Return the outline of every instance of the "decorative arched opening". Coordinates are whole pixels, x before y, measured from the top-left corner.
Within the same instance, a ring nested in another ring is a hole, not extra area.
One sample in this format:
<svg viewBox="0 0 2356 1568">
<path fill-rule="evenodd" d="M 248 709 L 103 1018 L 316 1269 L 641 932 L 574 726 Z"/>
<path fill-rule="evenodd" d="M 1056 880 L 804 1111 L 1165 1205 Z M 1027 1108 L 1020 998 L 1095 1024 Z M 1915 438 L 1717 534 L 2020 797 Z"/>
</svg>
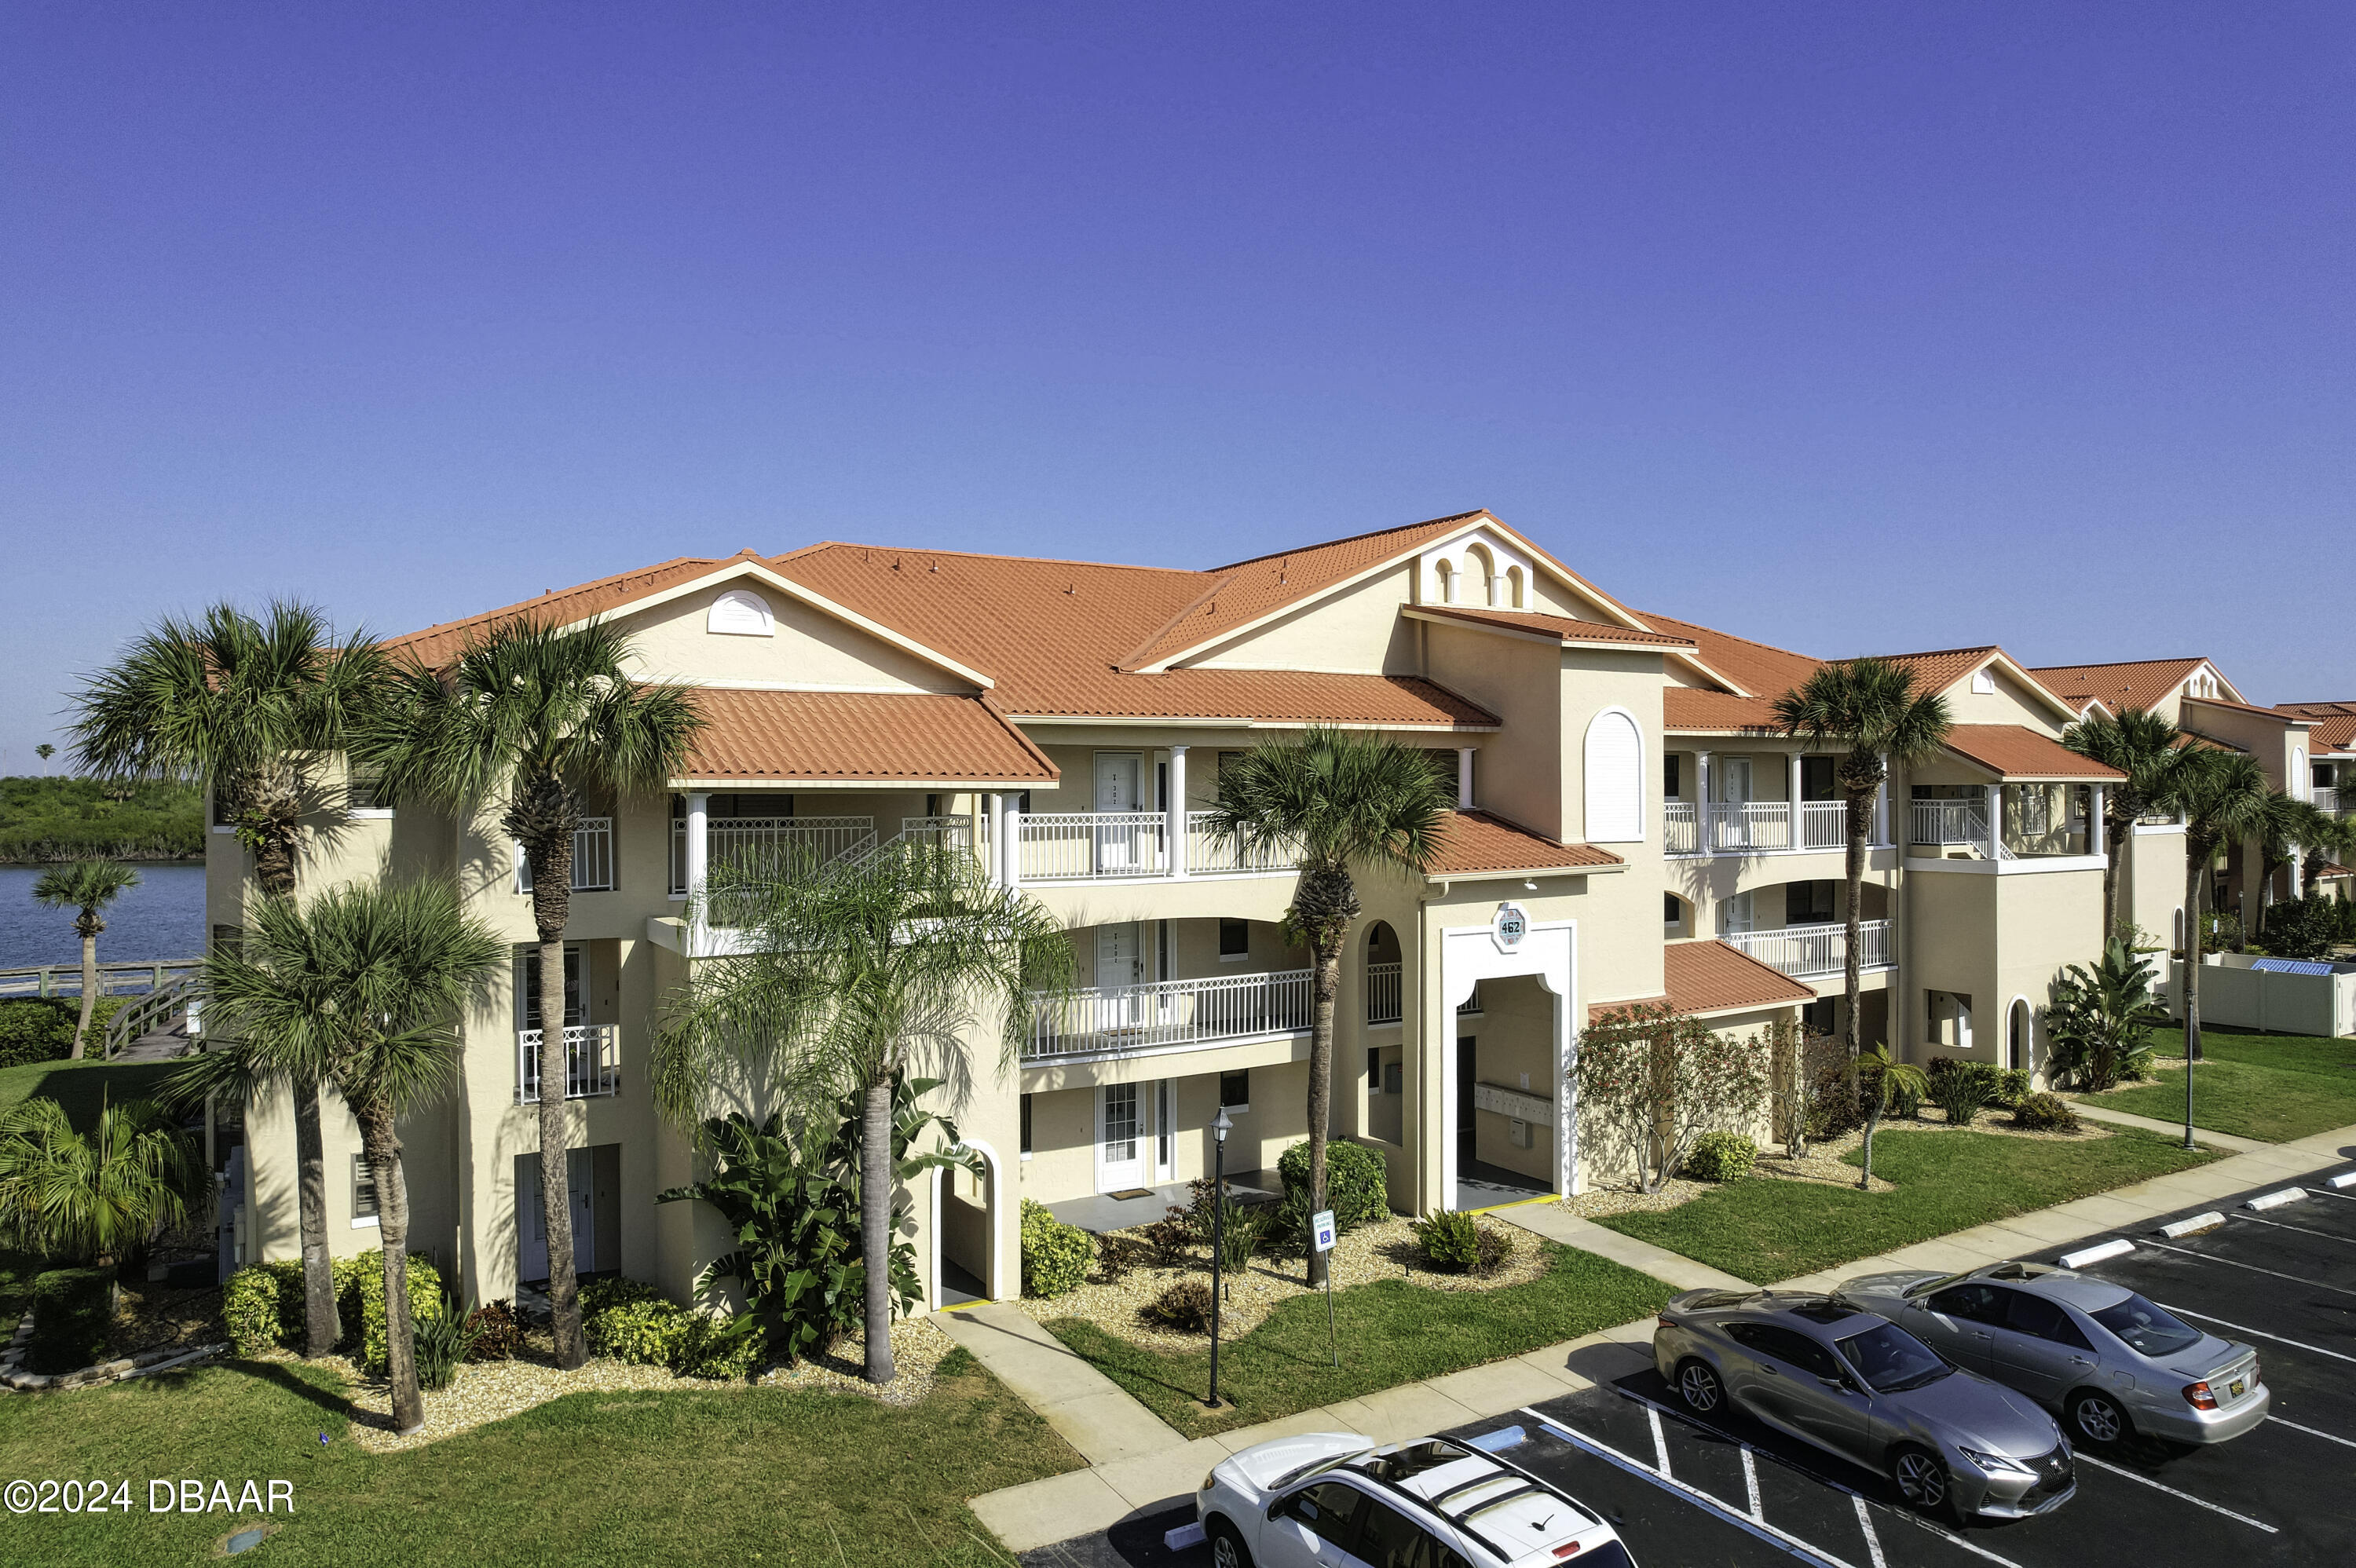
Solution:
<svg viewBox="0 0 2356 1568">
<path fill-rule="evenodd" d="M 707 616 L 707 632 L 717 635 L 774 636 L 774 616 L 768 602 L 760 595 L 748 590 L 734 589 L 722 593 L 713 602 Z"/>
<path fill-rule="evenodd" d="M 2007 1056 L 2005 1065 L 2009 1069 L 2027 1070 L 2033 1068 L 2033 1018 L 2029 1003 L 2026 997 L 2016 997 L 2008 1010 L 2006 1041 Z"/>
<path fill-rule="evenodd" d="M 2185 912 L 2180 907 L 2174 911 L 2172 921 L 2172 949 L 2179 955 L 2185 952 L 2187 940 Z"/>
<path fill-rule="evenodd" d="M 1597 714 L 1586 730 L 1583 752 L 1584 837 L 1590 843 L 1636 842 L 1644 838 L 1644 742 L 1634 717 L 1624 709 L 1610 708 Z"/>
<path fill-rule="evenodd" d="M 1011 1293 L 1002 1289 L 1000 1243 L 1001 1192 L 1001 1162 L 989 1146 L 969 1140 L 966 1147 L 981 1158 L 982 1170 L 936 1168 L 933 1173 L 931 1291 L 936 1310 L 976 1300 L 994 1300 Z"/>
<path fill-rule="evenodd" d="M 1518 564 L 1508 568 L 1505 574 L 1510 608 L 1520 609 L 1526 608 L 1526 583 L 1524 571 Z"/>
<path fill-rule="evenodd" d="M 1403 954 L 1398 936 L 1387 922 L 1375 921 L 1368 929 L 1364 948 L 1365 1020 L 1369 1025 L 1398 1023 L 1403 1016 Z"/>
<path fill-rule="evenodd" d="M 1440 603 L 1451 605 L 1458 601 L 1454 569 L 1449 561 L 1443 560 L 1437 562 L 1434 567 L 1439 590 Z"/>
<path fill-rule="evenodd" d="M 1472 604 L 1494 607 L 1496 602 L 1495 588 L 1496 576 L 1494 558 L 1485 547 L 1475 543 L 1467 549 L 1463 571 L 1468 580 L 1464 585 L 1465 601 Z"/>
</svg>

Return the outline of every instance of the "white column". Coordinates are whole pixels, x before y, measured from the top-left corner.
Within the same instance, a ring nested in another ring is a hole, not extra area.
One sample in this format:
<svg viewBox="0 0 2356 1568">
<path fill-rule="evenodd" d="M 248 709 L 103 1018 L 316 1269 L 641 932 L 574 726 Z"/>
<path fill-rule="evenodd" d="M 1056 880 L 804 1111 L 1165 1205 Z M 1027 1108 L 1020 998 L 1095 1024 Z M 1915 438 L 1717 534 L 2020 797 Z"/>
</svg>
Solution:
<svg viewBox="0 0 2356 1568">
<path fill-rule="evenodd" d="M 2002 789 L 2001 782 L 1985 785 L 1987 840 L 1986 848 L 1988 859 L 2000 859 Z"/>
<path fill-rule="evenodd" d="M 977 854 L 981 858 L 988 881 L 991 886 L 1003 886 L 1005 859 L 1002 839 L 1001 797 L 997 792 L 977 795 L 982 820 L 977 820 L 975 846 Z M 986 819 L 987 840 L 983 824 Z"/>
<path fill-rule="evenodd" d="M 1881 782 L 1877 787 L 1874 813 L 1875 841 L 1877 845 L 1888 845 L 1891 842 L 1890 800 L 1890 795 L 1888 754 L 1880 754 L 1881 770 Z"/>
<path fill-rule="evenodd" d="M 1804 846 L 1802 798 L 1803 785 L 1803 756 L 1796 751 L 1789 757 L 1787 795 L 1790 822 L 1789 848 L 1796 851 Z"/>
<path fill-rule="evenodd" d="M 705 904 L 709 861 L 708 816 L 709 793 L 691 793 L 687 795 L 686 838 L 686 869 L 691 932 L 690 955 L 697 955 L 701 945 L 700 939 L 707 923 Z"/>
<path fill-rule="evenodd" d="M 1474 761 L 1478 748 L 1462 747 L 1458 749 L 1459 761 L 1457 805 L 1459 810 L 1472 810 L 1474 805 Z"/>
<path fill-rule="evenodd" d="M 1173 745 L 1169 748 L 1168 784 L 1169 797 L 1166 807 L 1166 830 L 1168 845 L 1168 873 L 1173 879 L 1183 880 L 1189 876 L 1189 847 L 1186 762 L 1189 748 L 1183 745 Z"/>
<path fill-rule="evenodd" d="M 2106 789 L 2104 784 L 2097 783 L 2091 788 L 2088 853 L 2098 856 L 2106 854 L 2106 831 L 2104 815 Z"/>
<path fill-rule="evenodd" d="M 1711 752 L 1697 750 L 1695 754 L 1695 796 L 1697 852 L 1708 856 L 1714 848 L 1713 830 L 1710 816 L 1710 767 Z"/>
<path fill-rule="evenodd" d="M 1000 839 L 1004 856 L 1001 885 L 1010 889 L 1019 888 L 1021 858 L 1020 833 L 1022 815 L 1019 795 L 1011 792 L 1001 795 L 1001 814 L 1000 823 Z"/>
</svg>

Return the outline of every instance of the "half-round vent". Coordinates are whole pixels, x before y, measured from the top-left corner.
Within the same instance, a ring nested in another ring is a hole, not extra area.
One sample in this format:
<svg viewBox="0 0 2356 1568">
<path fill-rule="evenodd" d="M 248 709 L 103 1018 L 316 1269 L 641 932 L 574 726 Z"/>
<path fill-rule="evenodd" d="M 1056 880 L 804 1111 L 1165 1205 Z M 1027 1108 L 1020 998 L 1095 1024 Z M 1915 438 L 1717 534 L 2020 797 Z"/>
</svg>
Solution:
<svg viewBox="0 0 2356 1568">
<path fill-rule="evenodd" d="M 707 629 L 710 634 L 723 635 L 769 636 L 774 635 L 774 619 L 770 605 L 763 597 L 748 590 L 738 589 L 723 592 L 713 602 L 708 615 Z"/>
</svg>

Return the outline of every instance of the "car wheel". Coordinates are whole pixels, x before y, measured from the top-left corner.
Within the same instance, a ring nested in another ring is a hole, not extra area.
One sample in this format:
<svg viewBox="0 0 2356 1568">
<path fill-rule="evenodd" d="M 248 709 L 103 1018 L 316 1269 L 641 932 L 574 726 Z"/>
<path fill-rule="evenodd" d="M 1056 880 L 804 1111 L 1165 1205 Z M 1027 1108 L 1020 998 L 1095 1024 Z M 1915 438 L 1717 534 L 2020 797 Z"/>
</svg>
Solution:
<svg viewBox="0 0 2356 1568">
<path fill-rule="evenodd" d="M 1696 1413 L 1707 1415 L 1716 1413 L 1724 1402 L 1722 1384 L 1713 1369 L 1707 1362 L 1690 1357 L 1676 1366 L 1676 1390 L 1684 1403 Z"/>
<path fill-rule="evenodd" d="M 1253 1559 L 1237 1530 L 1227 1520 L 1215 1515 L 1205 1522 L 1205 1533 L 1211 1548 L 1212 1561 L 1215 1568 L 1253 1568 Z"/>
<path fill-rule="evenodd" d="M 1901 1445 L 1892 1453 L 1890 1477 L 1907 1504 L 1930 1515 L 1953 1515 L 1952 1490 L 1947 1468 L 1936 1456 L 1919 1446 Z"/>
<path fill-rule="evenodd" d="M 2068 1413 L 2072 1431 L 2083 1441 L 2095 1445 L 2107 1446 L 2122 1441 L 2132 1434 L 2132 1424 L 2124 1409 L 2105 1392 L 2087 1389 L 2074 1395 L 2069 1403 Z"/>
</svg>

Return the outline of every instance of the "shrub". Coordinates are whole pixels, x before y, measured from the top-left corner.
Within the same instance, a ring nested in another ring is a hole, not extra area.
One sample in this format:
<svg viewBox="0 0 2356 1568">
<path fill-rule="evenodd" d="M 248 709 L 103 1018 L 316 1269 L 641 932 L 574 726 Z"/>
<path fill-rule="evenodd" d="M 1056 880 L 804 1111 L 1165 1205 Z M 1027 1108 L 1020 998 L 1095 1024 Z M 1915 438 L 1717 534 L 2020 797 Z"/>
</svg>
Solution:
<svg viewBox="0 0 2356 1568">
<path fill-rule="evenodd" d="M 381 1374 L 387 1363 L 387 1331 L 382 1253 L 380 1249 L 333 1261 L 332 1268 L 344 1347 L 359 1347 L 362 1367 L 371 1375 Z M 412 1254 L 407 1258 L 406 1275 L 413 1328 L 444 1312 L 442 1282 L 437 1271 L 425 1260 Z M 300 1286 L 298 1264 L 296 1324 L 300 1323 Z"/>
<path fill-rule="evenodd" d="M 1362 1146 L 1336 1139 L 1327 1144 L 1327 1204 L 1334 1212 L 1337 1231 L 1344 1232 L 1366 1224 L 1379 1223 L 1391 1218 L 1387 1188 L 1387 1168 L 1381 1155 Z M 1288 1193 L 1296 1189 L 1306 1190 L 1309 1179 L 1309 1145 L 1304 1141 L 1285 1149 L 1278 1162 L 1279 1174 Z"/>
<path fill-rule="evenodd" d="M 1810 1093 L 1806 1131 L 1811 1141 L 1823 1141 L 1837 1138 L 1864 1125 L 1866 1109 L 1854 1083 L 1844 1078 L 1838 1066 L 1820 1072 Z"/>
<path fill-rule="evenodd" d="M 1189 1250 L 1196 1242 L 1195 1232 L 1184 1209 L 1173 1205 L 1164 1219 L 1140 1228 L 1138 1237 L 1151 1255 L 1155 1266 L 1164 1268 L 1183 1267 L 1189 1260 Z"/>
<path fill-rule="evenodd" d="M 1927 1099 L 1944 1112 L 1952 1125 L 1965 1127 L 1972 1124 L 1979 1111 L 1995 1099 L 1999 1080 L 1997 1071 L 1992 1064 L 1951 1058 L 1937 1058 L 1929 1065 Z"/>
<path fill-rule="evenodd" d="M 1997 1083 L 1993 1097 L 1993 1103 L 2008 1109 L 2015 1108 L 2032 1093 L 2031 1075 L 2028 1069 L 2000 1069 L 1997 1072 Z"/>
<path fill-rule="evenodd" d="M 2024 1130 L 2045 1131 L 2076 1131 L 2079 1125 L 2079 1119 L 2069 1103 L 2050 1092 L 2025 1095 L 2012 1110 L 2012 1125 Z"/>
<path fill-rule="evenodd" d="M 1478 1223 L 1468 1212 L 1434 1211 L 1414 1222 L 1413 1229 L 1429 1266 L 1436 1271 L 1485 1275 L 1495 1271 L 1513 1254 L 1513 1242 L 1500 1230 Z"/>
<path fill-rule="evenodd" d="M 1205 1246 L 1218 1245 L 1220 1267 L 1229 1270 L 1242 1269 L 1268 1232 L 1278 1228 L 1288 1207 L 1305 1235 L 1309 1213 L 1305 1186 L 1298 1189 L 1289 1189 L 1286 1205 L 1246 1204 L 1233 1198 L 1215 1199 L 1213 1180 L 1202 1178 L 1190 1184 L 1194 1200 L 1185 1214 L 1195 1241 Z"/>
<path fill-rule="evenodd" d="M 593 1352 L 628 1364 L 669 1366 L 680 1359 L 688 1346 L 696 1315 L 665 1298 L 634 1300 L 609 1307 L 584 1321 L 584 1331 Z"/>
<path fill-rule="evenodd" d="M 413 1345 L 420 1386 L 430 1391 L 448 1388 L 458 1364 L 470 1359 L 476 1337 L 477 1313 L 453 1311 L 445 1301 L 440 1313 L 423 1317 L 416 1326 Z"/>
<path fill-rule="evenodd" d="M 245 1266 L 232 1275 L 223 1290 L 223 1316 L 235 1355 L 251 1358 L 280 1347 L 299 1349 L 304 1314 L 302 1264 L 297 1258 Z"/>
<path fill-rule="evenodd" d="M 691 1313 L 692 1320 L 675 1368 L 681 1375 L 712 1380 L 738 1380 L 749 1377 L 761 1355 L 764 1341 L 757 1319 L 748 1315 L 722 1319 Z"/>
<path fill-rule="evenodd" d="M 1889 1091 L 1889 1105 L 1885 1116 L 1906 1119 L 1918 1119 L 1923 1100 L 1923 1091 L 1911 1080 L 1892 1080 Z"/>
<path fill-rule="evenodd" d="M 0 1002 L 0 1068 L 65 1059 L 69 1055 L 78 1012 L 58 1000 L 35 998 Z"/>
<path fill-rule="evenodd" d="M 467 1317 L 467 1327 L 472 1335 L 466 1357 L 468 1360 L 480 1362 L 511 1359 L 521 1342 L 521 1331 L 509 1302 L 498 1299 L 477 1307 Z"/>
<path fill-rule="evenodd" d="M 1049 1298 L 1068 1293 L 1084 1282 L 1094 1262 L 1094 1240 L 1087 1232 L 1056 1219 L 1044 1205 L 1027 1198 L 1022 1201 L 1020 1223 L 1023 1294 Z"/>
<path fill-rule="evenodd" d="M 618 1275 L 609 1275 L 582 1282 L 580 1288 L 580 1308 L 584 1320 L 611 1307 L 636 1302 L 657 1301 L 668 1299 L 659 1289 L 645 1282 Z"/>
<path fill-rule="evenodd" d="M 110 1267 L 74 1267 L 51 1270 L 36 1276 L 30 1291 L 35 1327 L 27 1349 L 27 1364 L 37 1371 L 54 1372 L 76 1371 L 105 1360 L 113 1312 L 113 1270 Z"/>
<path fill-rule="evenodd" d="M 1208 1333 L 1214 1305 L 1212 1289 L 1206 1279 L 1192 1278 L 1173 1283 L 1141 1311 L 1147 1320 L 1186 1333 Z"/>
<path fill-rule="evenodd" d="M 1728 1131 L 1719 1131 L 1701 1135 L 1685 1163 L 1685 1174 L 1696 1179 L 1716 1182 L 1732 1182 L 1750 1176 L 1759 1153 L 1756 1142 L 1749 1136 Z"/>
</svg>

